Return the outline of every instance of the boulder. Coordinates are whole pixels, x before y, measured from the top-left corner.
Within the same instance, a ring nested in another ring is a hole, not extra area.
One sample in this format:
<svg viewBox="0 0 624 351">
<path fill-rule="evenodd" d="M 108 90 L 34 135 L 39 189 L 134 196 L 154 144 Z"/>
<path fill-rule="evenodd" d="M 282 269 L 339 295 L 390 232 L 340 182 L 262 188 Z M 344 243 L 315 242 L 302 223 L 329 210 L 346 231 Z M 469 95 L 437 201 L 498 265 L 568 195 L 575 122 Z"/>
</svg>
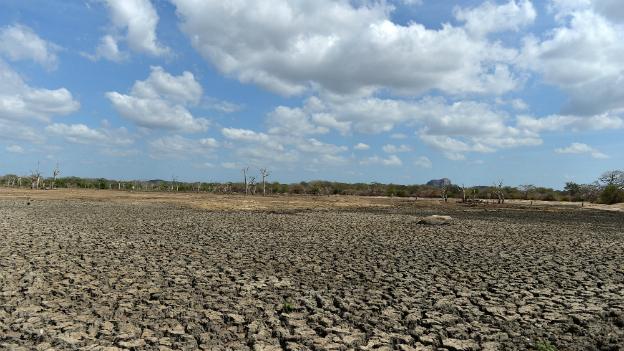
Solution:
<svg viewBox="0 0 624 351">
<path fill-rule="evenodd" d="M 433 225 L 447 225 L 452 223 L 452 217 L 448 216 L 438 215 L 434 215 L 423 218 L 422 220 L 418 221 L 418 224 Z"/>
</svg>

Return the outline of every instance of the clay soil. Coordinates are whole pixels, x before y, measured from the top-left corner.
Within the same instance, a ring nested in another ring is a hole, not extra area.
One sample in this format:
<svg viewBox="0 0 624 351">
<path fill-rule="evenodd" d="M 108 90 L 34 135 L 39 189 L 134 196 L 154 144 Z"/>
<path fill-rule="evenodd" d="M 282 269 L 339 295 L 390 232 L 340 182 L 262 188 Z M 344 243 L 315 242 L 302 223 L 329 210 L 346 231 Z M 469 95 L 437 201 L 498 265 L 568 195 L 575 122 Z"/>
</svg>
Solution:
<svg viewBox="0 0 624 351">
<path fill-rule="evenodd" d="M 428 201 L 346 197 L 273 197 L 211 196 L 199 194 L 137 194 L 107 191 L 0 191 L 0 350 L 198 350 L 526 350 L 624 350 L 624 213 L 564 206 L 490 205 L 467 206 Z M 451 215 L 455 220 L 448 226 L 425 226 L 416 223 L 429 214 Z"/>
</svg>

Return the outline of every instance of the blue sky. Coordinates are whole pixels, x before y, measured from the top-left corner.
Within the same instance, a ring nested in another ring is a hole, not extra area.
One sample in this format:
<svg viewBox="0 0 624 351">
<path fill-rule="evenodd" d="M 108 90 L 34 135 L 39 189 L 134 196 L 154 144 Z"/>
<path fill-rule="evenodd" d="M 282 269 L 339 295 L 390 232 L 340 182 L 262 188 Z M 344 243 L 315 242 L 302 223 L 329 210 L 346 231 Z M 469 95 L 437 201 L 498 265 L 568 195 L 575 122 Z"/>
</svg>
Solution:
<svg viewBox="0 0 624 351">
<path fill-rule="evenodd" d="M 155 0 L 103 0 L 54 2 L 6 0 L 0 6 L 0 168 L 0 173 L 26 174 L 40 163 L 42 172 L 49 173 L 58 162 L 64 175 L 126 179 L 171 179 L 213 181 L 239 180 L 241 167 L 270 168 L 273 180 L 285 182 L 318 179 L 358 182 L 422 183 L 432 178 L 447 177 L 460 184 L 490 184 L 500 179 L 509 185 L 536 184 L 561 188 L 566 181 L 592 182 L 605 170 L 621 168 L 624 162 L 624 12 L 618 0 L 481 1 L 413 0 L 382 1 L 280 0 L 269 1 Z"/>
</svg>

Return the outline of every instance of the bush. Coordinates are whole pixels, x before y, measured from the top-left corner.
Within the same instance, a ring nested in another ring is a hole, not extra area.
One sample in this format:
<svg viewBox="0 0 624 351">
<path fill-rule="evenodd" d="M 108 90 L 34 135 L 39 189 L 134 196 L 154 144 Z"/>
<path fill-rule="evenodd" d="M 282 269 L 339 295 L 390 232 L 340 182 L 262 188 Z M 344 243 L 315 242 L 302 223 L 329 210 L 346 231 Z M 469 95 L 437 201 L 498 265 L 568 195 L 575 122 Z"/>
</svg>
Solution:
<svg viewBox="0 0 624 351">
<path fill-rule="evenodd" d="M 547 341 L 538 341 L 536 344 L 536 350 L 541 351 L 557 351 L 557 349 L 551 344 Z"/>
<path fill-rule="evenodd" d="M 601 203 L 606 204 L 614 204 L 624 202 L 624 191 L 620 190 L 617 185 L 611 184 L 605 187 L 600 194 L 599 198 Z"/>
</svg>

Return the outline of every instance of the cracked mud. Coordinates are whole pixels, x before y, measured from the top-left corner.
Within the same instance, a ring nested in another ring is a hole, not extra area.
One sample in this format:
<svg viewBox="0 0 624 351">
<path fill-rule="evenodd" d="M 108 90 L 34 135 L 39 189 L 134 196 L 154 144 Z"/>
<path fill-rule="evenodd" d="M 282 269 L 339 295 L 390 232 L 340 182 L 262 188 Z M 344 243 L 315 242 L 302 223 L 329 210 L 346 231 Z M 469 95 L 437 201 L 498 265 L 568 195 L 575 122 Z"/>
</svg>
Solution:
<svg viewBox="0 0 624 351">
<path fill-rule="evenodd" d="M 618 350 L 624 348 L 624 216 L 620 213 L 589 211 L 504 208 L 493 211 L 455 206 L 430 208 L 402 203 L 390 208 L 278 211 L 209 211 L 170 204 L 46 200 L 32 202 L 7 199 L 0 201 L 0 349 L 17 350 L 172 350 L 391 350 L 501 350 L 534 349 L 537 342 L 548 342 L 560 350 Z M 453 224 L 442 226 L 418 225 L 418 221 L 431 214 L 453 215 Z"/>
</svg>

